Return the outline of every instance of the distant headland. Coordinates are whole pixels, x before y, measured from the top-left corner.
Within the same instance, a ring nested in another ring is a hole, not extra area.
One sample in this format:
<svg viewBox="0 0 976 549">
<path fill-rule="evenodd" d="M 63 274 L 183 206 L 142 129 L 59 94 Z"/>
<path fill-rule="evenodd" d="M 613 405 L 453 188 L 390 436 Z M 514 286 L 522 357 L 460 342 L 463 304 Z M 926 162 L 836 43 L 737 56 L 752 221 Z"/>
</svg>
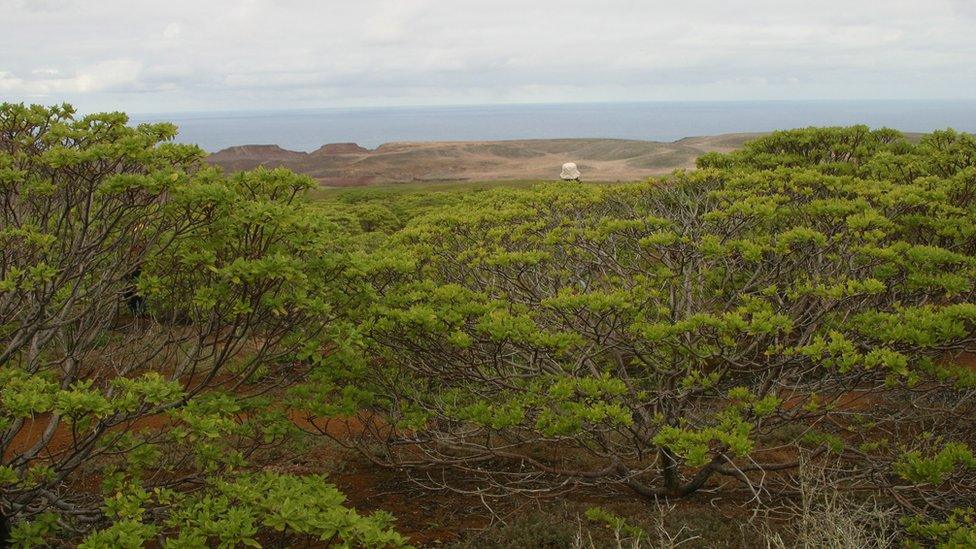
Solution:
<svg viewBox="0 0 976 549">
<path fill-rule="evenodd" d="M 230 171 L 250 169 L 258 166 L 285 167 L 310 176 L 326 186 L 353 186 L 420 181 L 506 180 L 517 179 L 556 179 L 563 162 L 576 162 L 587 181 L 617 181 L 636 180 L 682 168 L 691 168 L 699 155 L 712 151 L 726 152 L 740 147 L 744 142 L 761 134 L 739 133 L 705 137 L 690 137 L 671 142 L 612 139 L 543 139 L 492 141 L 402 142 L 387 143 L 371 150 L 353 143 L 331 143 L 309 152 L 287 150 L 277 145 L 243 145 L 226 148 L 211 155 L 207 161 Z"/>
</svg>

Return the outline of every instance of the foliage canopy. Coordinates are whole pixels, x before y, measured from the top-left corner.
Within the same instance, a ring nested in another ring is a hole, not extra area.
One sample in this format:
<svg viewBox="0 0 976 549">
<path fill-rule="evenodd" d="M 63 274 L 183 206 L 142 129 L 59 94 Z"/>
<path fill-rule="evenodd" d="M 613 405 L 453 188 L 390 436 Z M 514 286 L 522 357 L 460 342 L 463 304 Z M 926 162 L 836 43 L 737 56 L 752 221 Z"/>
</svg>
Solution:
<svg viewBox="0 0 976 549">
<path fill-rule="evenodd" d="M 554 185 L 460 196 L 451 206 L 422 212 L 389 238 L 373 257 L 390 257 L 375 304 L 360 314 L 358 357 L 346 356 L 360 367 L 327 379 L 356 408 L 375 412 L 374 435 L 387 443 L 378 461 L 414 470 L 422 483 L 490 495 L 561 490 L 571 486 L 624 486 L 650 498 L 688 495 L 725 476 L 755 495 L 791 482 L 788 472 L 803 459 L 830 457 L 844 485 L 886 491 L 918 513 L 972 500 L 976 477 L 973 457 L 976 374 L 954 360 L 976 346 L 976 138 L 947 129 L 910 143 L 897 132 L 859 127 L 793 130 L 759 138 L 735 153 L 703 155 L 697 170 L 646 183 L 602 186 Z"/>
<path fill-rule="evenodd" d="M 302 379 L 322 352 L 340 308 L 355 296 L 339 286 L 344 263 L 335 225 L 304 206 L 300 197 L 313 181 L 290 172 L 263 169 L 228 177 L 199 163 L 205 154 L 197 147 L 172 143 L 176 127 L 166 124 L 129 125 L 126 115 L 114 113 L 75 117 L 72 107 L 0 105 L 0 478 L 0 510 L 5 521 L 13 520 L 12 543 L 32 547 L 53 534 L 66 539 L 101 526 L 82 546 L 140 546 L 151 538 L 170 546 L 255 545 L 261 529 L 353 544 L 402 544 L 384 515 L 361 517 L 342 506 L 343 496 L 320 478 L 273 473 L 241 477 L 253 458 L 280 446 L 294 429 L 283 408 L 275 407 L 269 392 Z M 289 492 L 294 499 L 269 503 L 268 496 Z"/>
</svg>

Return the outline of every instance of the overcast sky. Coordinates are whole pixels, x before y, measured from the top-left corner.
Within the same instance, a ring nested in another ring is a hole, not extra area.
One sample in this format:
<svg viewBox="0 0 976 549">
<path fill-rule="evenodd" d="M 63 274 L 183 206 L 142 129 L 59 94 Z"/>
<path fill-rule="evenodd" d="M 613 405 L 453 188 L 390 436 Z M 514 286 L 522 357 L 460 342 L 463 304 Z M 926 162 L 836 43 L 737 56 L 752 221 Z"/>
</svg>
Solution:
<svg viewBox="0 0 976 549">
<path fill-rule="evenodd" d="M 400 105 L 669 100 L 808 99 L 972 99 L 976 95 L 976 0 L 495 0 L 491 1 L 435 0 L 0 0 L 0 100 L 47 103 L 69 101 L 83 110 L 107 109 L 140 112 Z"/>
</svg>

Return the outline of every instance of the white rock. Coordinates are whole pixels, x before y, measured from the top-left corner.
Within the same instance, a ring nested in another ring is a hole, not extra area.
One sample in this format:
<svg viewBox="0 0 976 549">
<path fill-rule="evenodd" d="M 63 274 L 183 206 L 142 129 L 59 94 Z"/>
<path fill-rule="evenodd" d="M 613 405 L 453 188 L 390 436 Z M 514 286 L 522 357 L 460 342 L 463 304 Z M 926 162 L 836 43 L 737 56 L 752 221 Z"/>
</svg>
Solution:
<svg viewBox="0 0 976 549">
<path fill-rule="evenodd" d="M 567 181 L 574 180 L 579 180 L 581 175 L 580 171 L 575 163 L 570 162 L 562 164 L 562 170 L 560 174 L 560 178 Z"/>
</svg>

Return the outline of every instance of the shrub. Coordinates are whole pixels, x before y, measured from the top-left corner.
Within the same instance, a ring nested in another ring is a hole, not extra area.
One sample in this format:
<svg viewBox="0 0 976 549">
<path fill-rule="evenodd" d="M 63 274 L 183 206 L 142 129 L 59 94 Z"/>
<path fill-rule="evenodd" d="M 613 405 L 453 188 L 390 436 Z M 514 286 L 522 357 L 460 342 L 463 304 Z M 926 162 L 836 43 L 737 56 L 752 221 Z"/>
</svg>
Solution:
<svg viewBox="0 0 976 549">
<path fill-rule="evenodd" d="M 879 501 L 878 494 L 854 494 L 842 492 L 830 470 L 828 462 L 814 463 L 802 463 L 797 472 L 799 489 L 796 498 L 788 499 L 777 508 L 768 510 L 765 522 L 759 525 L 768 548 L 826 548 L 849 549 L 874 548 L 878 549 L 893 548 L 899 545 L 898 510 L 895 505 Z M 770 524 L 776 524 L 775 531 Z"/>
<path fill-rule="evenodd" d="M 340 304 L 354 295 L 338 281 L 345 267 L 340 242 L 332 225 L 302 206 L 301 196 L 313 181 L 284 170 L 258 170 L 229 177 L 202 166 L 199 147 L 171 143 L 176 128 L 168 124 L 129 125 L 121 112 L 77 117 L 70 106 L 47 107 L 0 104 L 0 511 L 13 525 L 12 541 L 29 546 L 54 533 L 66 539 L 109 521 L 114 524 L 90 537 L 88 546 L 137 545 L 153 536 L 170 534 L 162 519 L 186 513 L 186 507 L 220 500 L 223 475 L 234 478 L 249 467 L 248 458 L 279 444 L 289 434 L 291 422 L 266 394 L 273 388 L 297 381 L 319 359 Z M 297 527 L 287 521 L 271 524 L 245 508 L 212 518 L 230 525 L 219 534 L 253 541 L 253 529 L 262 525 L 325 536 L 327 523 Z M 370 522 L 345 509 L 331 486 L 317 495 L 305 493 L 308 508 L 346 517 L 354 526 Z M 371 523 L 370 540 L 398 542 L 380 516 Z M 355 544 L 368 529 L 351 530 L 337 521 L 333 535 Z M 193 527 L 188 535 L 203 545 L 210 534 Z M 312 480 L 280 476 L 271 480 L 301 484 Z M 178 491 L 192 487 L 204 492 L 183 498 Z"/>
<path fill-rule="evenodd" d="M 921 485 L 895 464 L 937 452 L 945 445 L 972 446 L 976 375 L 944 358 L 976 347 L 976 171 L 969 168 L 975 142 L 967 135 L 939 131 L 911 145 L 894 132 L 853 128 L 783 132 L 758 140 L 740 153 L 703 158 L 701 170 L 647 183 L 613 186 L 555 186 L 485 192 L 413 219 L 377 254 L 400 258 L 376 289 L 379 301 L 361 316 L 360 368 L 329 381 L 380 417 L 376 431 L 388 449 L 372 456 L 392 466 L 416 470 L 449 488 L 470 489 L 471 482 L 491 496 L 588 485 L 620 485 L 648 498 L 687 496 L 719 477 L 729 479 L 758 494 L 772 482 L 796 487 L 785 473 L 806 457 L 837 454 L 852 484 L 895 490 L 924 508 L 927 496 L 963 500 L 971 494 L 973 471 L 965 467 L 940 468 L 938 482 Z"/>
<path fill-rule="evenodd" d="M 515 547 L 530 549 L 558 549 L 572 547 L 578 538 L 580 525 L 567 516 L 556 516 L 546 512 L 535 511 L 517 515 L 506 523 L 491 526 L 484 531 L 468 534 L 468 538 L 452 545 L 457 549 L 504 549 Z"/>
</svg>

